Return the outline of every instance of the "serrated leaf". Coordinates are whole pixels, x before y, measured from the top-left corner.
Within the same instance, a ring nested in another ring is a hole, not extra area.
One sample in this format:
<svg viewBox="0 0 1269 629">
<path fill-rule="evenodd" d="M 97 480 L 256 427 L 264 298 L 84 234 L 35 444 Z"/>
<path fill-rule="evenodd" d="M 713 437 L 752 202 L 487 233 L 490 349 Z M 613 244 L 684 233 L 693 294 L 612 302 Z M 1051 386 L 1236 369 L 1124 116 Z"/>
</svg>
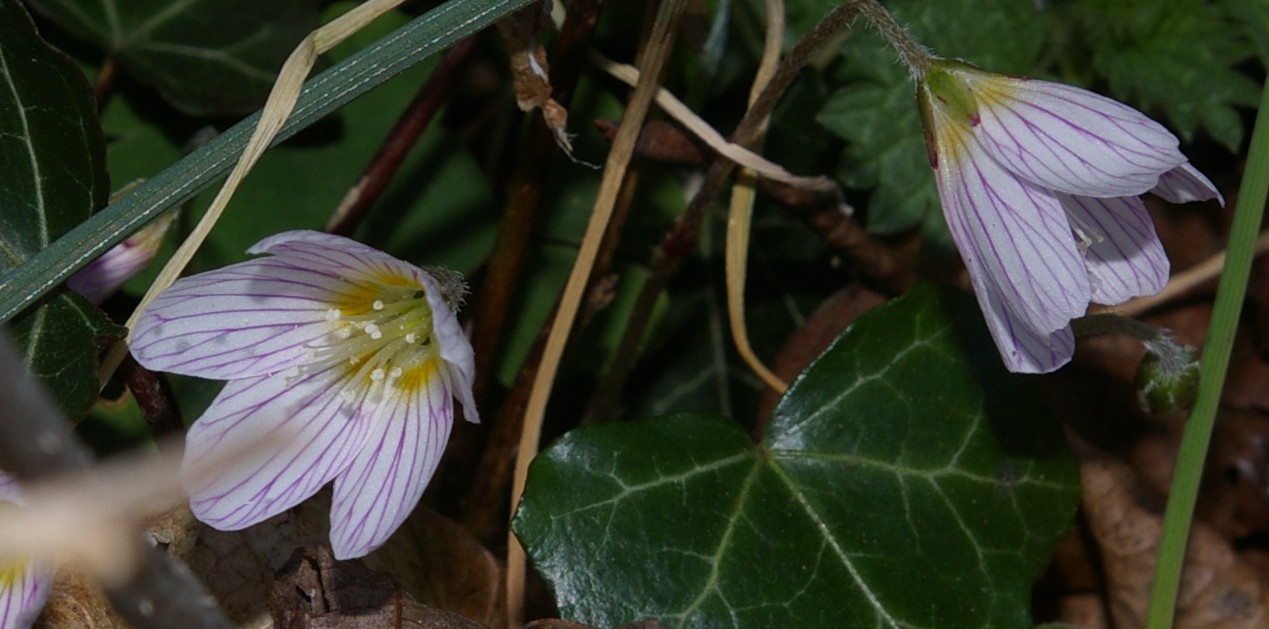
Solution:
<svg viewBox="0 0 1269 629">
<path fill-rule="evenodd" d="M 248 113 L 262 104 L 283 61 L 298 42 L 316 26 L 321 0 L 28 0 L 32 6 L 69 31 L 105 50 L 127 71 L 141 81 L 155 87 L 171 104 L 193 115 Z"/>
<path fill-rule="evenodd" d="M 1242 32 L 1215 4 L 1201 0 L 1161 3 L 1150 0 L 1084 0 L 1078 7 L 1082 33 L 1092 50 L 1092 66 L 1108 80 L 1111 95 L 1148 111 L 1161 111 L 1183 139 L 1189 142 L 1202 129 L 1233 152 L 1238 150 L 1244 130 L 1236 106 L 1255 107 L 1259 92 L 1257 83 L 1233 67 L 1253 54 L 1253 48 L 1241 37 Z"/>
<path fill-rule="evenodd" d="M 861 317 L 792 387 L 777 407 L 757 448 L 734 424 L 720 417 L 685 415 L 579 429 L 566 435 L 535 459 L 514 527 L 538 569 L 553 587 L 563 617 L 604 627 L 652 617 L 672 627 L 1013 627 L 1030 625 L 1030 588 L 1071 521 L 1078 498 L 1077 468 L 1056 422 L 1037 404 L 1031 381 L 1003 370 L 976 307 L 968 297 L 924 286 Z"/>
<path fill-rule="evenodd" d="M 108 194 L 103 138 L 88 85 L 74 63 L 40 39 L 28 14 L 12 0 L 0 0 L 0 272 L 13 269 L 102 206 Z M 102 314 L 78 296 L 64 292 L 22 312 L 11 322 L 27 365 L 71 417 L 84 413 L 96 397 L 96 338 L 118 333 Z"/>
<path fill-rule="evenodd" d="M 919 226 L 933 245 L 942 246 L 951 242 L 940 212 L 932 170 L 929 166 L 912 81 L 891 47 L 870 30 L 856 33 L 843 47 L 842 86 L 830 97 L 816 118 L 819 124 L 847 142 L 837 172 L 844 186 L 871 191 L 866 226 L 872 233 L 891 234 Z M 962 59 L 994 72 L 1031 74 L 1044 45 L 1048 14 L 1029 3 L 1012 0 L 910 0 L 886 3 L 915 39 L 942 56 Z M 825 13 L 835 2 L 814 1 Z"/>
</svg>

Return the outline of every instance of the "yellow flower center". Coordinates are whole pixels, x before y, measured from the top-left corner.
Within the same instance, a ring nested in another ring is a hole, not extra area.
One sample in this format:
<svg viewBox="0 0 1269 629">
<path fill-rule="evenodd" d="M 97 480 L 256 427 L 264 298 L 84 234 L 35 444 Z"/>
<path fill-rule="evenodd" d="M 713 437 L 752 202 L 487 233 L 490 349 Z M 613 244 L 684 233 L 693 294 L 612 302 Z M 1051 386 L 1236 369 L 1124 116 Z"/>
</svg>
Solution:
<svg viewBox="0 0 1269 629">
<path fill-rule="evenodd" d="M 376 402 L 388 395 L 412 391 L 428 383 L 438 366 L 439 352 L 433 337 L 433 318 L 425 287 L 411 278 L 387 272 L 355 282 L 353 289 L 340 295 L 325 315 L 332 326 L 325 343 L 311 348 L 313 362 L 306 366 L 308 371 L 329 369 L 341 364 L 347 370 L 343 396 L 350 402 Z"/>
</svg>

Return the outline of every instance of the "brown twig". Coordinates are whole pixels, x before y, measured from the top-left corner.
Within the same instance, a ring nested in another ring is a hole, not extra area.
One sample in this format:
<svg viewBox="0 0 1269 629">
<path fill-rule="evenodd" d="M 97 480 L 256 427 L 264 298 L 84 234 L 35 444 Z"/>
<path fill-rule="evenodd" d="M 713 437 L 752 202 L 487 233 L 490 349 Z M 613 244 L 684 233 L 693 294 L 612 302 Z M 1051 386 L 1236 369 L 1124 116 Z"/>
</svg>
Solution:
<svg viewBox="0 0 1269 629">
<path fill-rule="evenodd" d="M 889 296 L 901 295 L 918 280 L 913 269 L 898 260 L 889 246 L 867 233 L 863 227 L 833 199 L 783 182 L 759 178 L 757 185 L 758 192 L 777 203 L 817 233 L 827 245 L 847 258 L 861 281 L 871 288 Z M 685 166 L 704 166 L 711 154 L 706 146 L 696 141 L 680 127 L 665 121 L 648 121 L 636 147 L 636 154 L 643 159 Z M 604 136 L 611 139 L 616 126 L 607 121 L 596 121 L 596 126 Z"/>
<path fill-rule="evenodd" d="M 100 70 L 92 86 L 92 94 L 99 110 L 104 104 L 104 100 L 113 86 L 118 70 L 117 63 L 113 57 L 106 57 Z"/>
<path fill-rule="evenodd" d="M 129 354 L 124 359 L 120 367 L 126 383 L 136 401 L 144 419 L 150 430 L 152 437 L 156 440 L 166 436 L 177 435 L 185 430 L 170 390 L 161 378 L 135 361 Z"/>
<path fill-rule="evenodd" d="M 468 37 L 453 45 L 440 61 L 397 122 L 357 182 L 348 192 L 328 220 L 324 230 L 333 234 L 348 235 L 352 233 L 382 194 L 437 112 L 447 99 L 457 73 L 471 59 L 476 48 L 476 38 Z"/>
<path fill-rule="evenodd" d="M 491 398 L 488 394 L 512 298 L 519 285 L 548 170 L 555 147 L 554 134 L 539 116 L 528 116 L 493 251 L 478 294 L 471 337 L 475 354 L 476 374 L 472 389 L 479 405 L 487 406 Z M 456 432 L 446 452 L 445 466 L 462 472 L 448 475 L 461 478 L 468 488 L 462 510 L 462 521 L 481 539 L 505 532 L 505 498 L 511 479 L 511 467 L 522 424 L 524 406 L 533 375 L 520 391 L 522 374 L 518 376 L 510 396 L 490 423 L 483 448 L 473 447 L 474 431 Z M 566 104 L 584 67 L 585 51 L 590 47 L 602 0 L 577 0 L 570 4 L 568 15 L 551 50 L 551 75 L 555 97 Z M 541 346 L 535 345 L 524 365 L 536 365 L 541 355 Z M 516 404 L 517 394 L 523 398 Z"/>
<path fill-rule="evenodd" d="M 735 167 L 735 163 L 716 155 L 698 191 L 654 252 L 650 265 L 650 273 L 637 298 L 609 371 L 603 376 L 587 412 L 600 419 L 611 412 L 637 359 L 638 349 L 644 337 L 653 308 L 687 253 L 695 247 L 706 211 L 720 192 L 725 181 Z M 866 3 L 857 0 L 834 8 L 794 46 L 793 50 L 781 61 L 770 81 L 758 96 L 735 129 L 730 141 L 745 147 L 757 137 L 779 99 L 814 52 L 837 32 L 854 20 Z"/>
<path fill-rule="evenodd" d="M 531 116 L 527 121 L 515 168 L 508 186 L 508 196 L 496 238 L 493 255 L 487 265 L 476 306 L 472 336 L 476 363 L 476 373 L 473 389 L 478 402 L 488 401 L 487 394 L 512 298 L 519 283 L 545 181 L 551 162 L 550 156 L 556 149 L 554 134 L 538 116 Z M 567 103 L 585 64 L 585 50 L 591 46 L 602 0 L 577 0 L 569 4 L 568 14 L 551 52 L 551 77 L 553 92 L 558 101 Z"/>
</svg>

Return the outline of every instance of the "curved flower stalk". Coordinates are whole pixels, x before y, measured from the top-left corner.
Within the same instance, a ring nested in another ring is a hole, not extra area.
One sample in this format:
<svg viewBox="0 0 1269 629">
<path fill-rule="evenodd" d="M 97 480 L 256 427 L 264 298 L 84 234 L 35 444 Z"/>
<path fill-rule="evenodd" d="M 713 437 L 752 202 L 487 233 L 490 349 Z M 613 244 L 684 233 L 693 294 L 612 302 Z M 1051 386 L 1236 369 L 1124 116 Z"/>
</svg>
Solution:
<svg viewBox="0 0 1269 629">
<path fill-rule="evenodd" d="M 1138 296 L 1157 293 L 1168 280 L 1169 264 L 1140 195 L 1150 191 L 1174 203 L 1222 198 L 1210 181 L 1188 163 L 1172 133 L 1140 112 L 1118 102 L 1073 86 L 988 73 L 963 63 L 935 59 L 922 74 L 917 90 L 941 203 L 950 231 L 963 257 L 989 327 L 1007 367 L 1013 372 L 1050 373 L 1070 360 L 1075 347 L 1070 321 L 1084 314 L 1090 302 L 1113 305 Z"/>
<path fill-rule="evenodd" d="M 474 353 L 453 311 L 465 288 L 454 272 L 428 272 L 349 239 L 311 231 L 291 231 L 260 241 L 248 253 L 270 255 L 179 280 L 141 315 L 132 340 L 133 355 L 147 368 L 228 381 L 223 390 L 187 433 L 183 474 L 194 515 L 221 531 L 243 529 L 294 506 L 334 480 L 330 541 L 337 559 L 359 558 L 383 544 L 418 502 L 439 461 L 452 427 L 455 397 L 469 422 L 479 420 L 471 392 Z M 231 468 L 196 476 L 191 471 L 230 452 L 245 452 Z M 249 448 L 287 430 L 281 447 Z"/>
<path fill-rule="evenodd" d="M 40 613 L 51 591 L 53 576 L 51 571 L 45 567 L 31 562 L 13 563 L 0 563 L 0 629 L 25 629 L 33 624 Z M 22 502 L 21 492 L 16 482 L 6 474 L 0 471 L 0 508 L 6 508 Z"/>
</svg>

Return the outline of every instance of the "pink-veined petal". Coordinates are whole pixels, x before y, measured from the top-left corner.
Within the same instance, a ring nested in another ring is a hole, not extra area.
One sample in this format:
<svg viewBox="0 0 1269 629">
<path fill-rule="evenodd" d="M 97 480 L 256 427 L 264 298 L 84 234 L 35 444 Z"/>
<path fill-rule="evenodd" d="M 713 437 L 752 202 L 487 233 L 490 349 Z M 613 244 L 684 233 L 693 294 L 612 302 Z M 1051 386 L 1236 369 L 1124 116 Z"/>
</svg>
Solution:
<svg viewBox="0 0 1269 629">
<path fill-rule="evenodd" d="M 479 415 L 472 392 L 472 385 L 474 377 L 474 351 L 457 317 L 445 300 L 441 292 L 439 284 L 428 273 L 423 273 L 422 277 L 429 305 L 433 314 L 433 335 L 443 362 L 441 372 L 450 391 L 457 397 L 463 408 L 463 413 L 466 420 L 473 423 L 479 423 Z"/>
<path fill-rule="evenodd" d="M 1140 112 L 1118 102 L 1089 91 L 1062 84 L 962 71 L 956 74 L 967 81 L 979 101 L 980 123 L 974 128 L 986 151 L 1017 175 L 1040 187 L 1077 195 L 1101 197 L 1137 195 L 1155 187 L 1161 175 L 1187 161 L 1178 148 L 1179 141 L 1170 131 Z"/>
<path fill-rule="evenodd" d="M 975 282 L 998 292 L 1005 306 L 1036 335 L 1045 335 L 1066 327 L 1072 318 L 1084 314 L 1091 290 L 1084 264 L 1076 248 L 1067 217 L 1059 202 L 1050 192 L 1039 189 L 1013 176 L 983 152 L 970 137 L 964 137 L 964 143 L 956 146 L 957 137 L 940 135 L 939 160 L 936 175 L 940 198 L 950 231 Z"/>
<path fill-rule="evenodd" d="M 312 345 L 321 341 L 334 328 L 326 314 L 345 281 L 333 271 L 317 267 L 303 268 L 273 257 L 251 260 L 179 280 L 142 312 L 130 343 L 133 356 L 146 368 L 212 379 L 228 380 L 270 374 L 311 360 Z"/>
<path fill-rule="evenodd" d="M 408 516 L 417 504 L 440 460 L 453 424 L 453 395 L 442 378 L 433 373 L 422 386 L 411 392 L 402 392 L 396 399 L 381 406 L 379 412 L 366 419 L 371 427 L 359 453 L 347 470 L 335 479 L 331 514 L 331 543 L 335 557 L 342 560 L 361 557 L 382 545 Z"/>
<path fill-rule="evenodd" d="M 1223 197 L 1209 179 L 1187 162 L 1163 174 L 1151 192 L 1168 201 L 1177 204 L 1216 199 L 1223 206 L 1225 202 Z"/>
<path fill-rule="evenodd" d="M 52 571 L 42 564 L 33 564 L 29 562 L 21 566 L 0 564 L 0 629 L 24 629 L 31 626 L 38 616 L 50 592 L 52 583 Z M 21 489 L 17 482 L 6 474 L 0 471 L 0 502 L 24 503 Z"/>
<path fill-rule="evenodd" d="M 0 580 L 9 581 L 0 586 L 0 629 L 25 629 L 33 624 L 40 613 L 51 591 L 52 575 L 48 569 L 28 565 L 23 567 L 9 566 L 0 567 L 0 571 L 13 570 L 13 574 L 9 575 L 0 574 Z"/>
<path fill-rule="evenodd" d="M 366 282 L 375 283 L 384 277 L 405 278 L 417 283 L 424 273 L 417 267 L 371 247 L 345 237 L 308 230 L 295 230 L 274 235 L 259 242 L 247 251 L 251 254 L 270 254 L 295 266 L 316 266 L 331 271 L 353 283 Z"/>
<path fill-rule="evenodd" d="M 187 432 L 185 457 L 182 464 L 183 481 L 190 496 L 192 511 L 200 520 L 220 530 L 238 530 L 282 512 L 309 497 L 347 467 L 365 438 L 368 409 L 347 400 L 341 394 L 348 385 L 347 373 L 337 368 L 326 371 L 289 376 L 275 375 L 230 381 L 205 413 Z"/>
<path fill-rule="evenodd" d="M 1091 198 L 1058 194 L 1063 206 L 1071 217 L 1073 226 L 1088 240 L 1085 254 L 1091 285 L 1090 301 L 1114 306 L 1135 297 L 1154 294 L 1160 291 L 1168 280 L 1170 265 L 1146 208 L 1139 197 Z"/>
<path fill-rule="evenodd" d="M 996 344 L 1006 368 L 1013 373 L 1049 373 L 1068 363 L 1074 354 L 1074 335 L 1069 325 L 1048 334 L 1035 333 L 1016 318 L 996 290 L 986 286 L 971 274 L 976 294 L 989 330 Z"/>
<path fill-rule="evenodd" d="M 130 345 L 135 358 L 147 368 L 213 379 L 235 379 L 268 374 L 311 361 L 313 345 L 321 344 L 335 325 L 327 319 L 328 312 L 350 300 L 364 299 L 366 292 L 391 282 L 419 284 L 422 273 L 418 268 L 347 238 L 302 230 L 282 233 L 259 242 L 248 253 L 274 255 L 233 265 L 179 280 L 148 307 L 139 320 Z"/>
</svg>

